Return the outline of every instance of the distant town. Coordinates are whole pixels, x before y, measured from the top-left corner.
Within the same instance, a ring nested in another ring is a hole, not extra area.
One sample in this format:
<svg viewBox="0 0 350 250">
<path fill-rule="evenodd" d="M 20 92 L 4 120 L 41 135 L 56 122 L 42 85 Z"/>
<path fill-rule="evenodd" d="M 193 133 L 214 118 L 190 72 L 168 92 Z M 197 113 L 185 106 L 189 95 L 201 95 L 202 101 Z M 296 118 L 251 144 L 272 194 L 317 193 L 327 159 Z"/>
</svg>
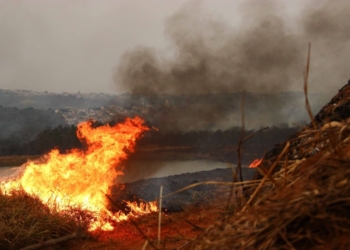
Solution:
<svg viewBox="0 0 350 250">
<path fill-rule="evenodd" d="M 63 116 L 68 125 L 75 125 L 79 123 L 90 119 L 105 123 L 119 117 L 135 116 L 136 115 L 147 117 L 154 108 L 161 108 L 162 105 L 153 101 L 147 103 L 143 98 L 137 99 L 128 94 L 120 95 L 114 95 L 102 93 L 65 93 L 54 93 L 23 90 L 8 90 L 0 89 L 0 105 L 4 107 L 14 107 L 22 109 L 34 108 L 44 110 L 50 110 L 55 113 Z M 167 100 L 163 100 L 165 107 Z"/>
<path fill-rule="evenodd" d="M 70 107 L 60 109 L 56 109 L 55 112 L 56 113 L 62 114 L 68 125 L 76 125 L 81 122 L 92 119 L 103 123 L 107 123 L 116 118 L 117 117 L 126 117 L 133 116 L 136 114 L 141 115 L 146 117 L 149 116 L 150 110 L 149 108 L 145 107 L 134 108 L 130 110 L 128 110 L 122 107 L 117 107 L 112 105 L 107 107 L 101 106 L 103 107 L 88 108 L 86 109 Z"/>
</svg>

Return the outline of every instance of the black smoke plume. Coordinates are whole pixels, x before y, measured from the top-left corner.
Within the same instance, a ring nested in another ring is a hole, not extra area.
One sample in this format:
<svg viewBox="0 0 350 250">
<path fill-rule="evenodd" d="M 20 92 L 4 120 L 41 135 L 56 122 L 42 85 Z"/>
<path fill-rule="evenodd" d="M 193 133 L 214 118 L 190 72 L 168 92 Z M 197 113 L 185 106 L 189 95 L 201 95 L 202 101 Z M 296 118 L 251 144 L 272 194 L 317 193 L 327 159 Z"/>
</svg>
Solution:
<svg viewBox="0 0 350 250">
<path fill-rule="evenodd" d="M 312 43 L 313 48 L 312 55 L 312 75 L 316 75 L 312 80 L 317 83 L 315 91 L 331 91 L 332 95 L 338 90 L 334 88 L 334 78 L 339 87 L 348 82 L 350 61 L 349 50 L 350 24 L 349 5 L 346 1 L 329 1 L 319 8 L 308 7 L 296 20 L 288 22 L 276 1 L 246 1 L 240 6 L 242 15 L 242 25 L 238 29 L 205 11 L 200 1 L 189 1 L 165 21 L 165 35 L 172 47 L 172 56 L 163 56 L 154 48 L 140 46 L 124 54 L 114 76 L 115 81 L 121 89 L 133 94 L 158 95 L 162 94 L 179 95 L 211 95 L 216 94 L 218 99 L 223 94 L 233 93 L 242 91 L 273 94 L 291 91 L 302 91 L 303 79 L 303 71 L 306 59 L 308 41 Z M 206 105 L 187 105 L 186 110 L 174 107 L 164 116 L 164 122 L 170 119 L 174 123 L 168 127 L 178 128 L 188 128 L 188 124 L 198 128 L 213 128 L 226 122 L 232 126 L 240 124 L 237 114 L 233 114 L 232 104 L 237 107 L 238 100 L 232 100 L 225 104 L 213 102 Z M 280 123 L 296 122 L 307 118 L 302 99 L 295 99 L 293 103 L 266 104 L 267 100 L 247 105 L 246 123 L 252 127 Z M 328 100 L 322 100 L 322 103 L 313 103 L 314 109 L 318 109 Z M 290 105 L 300 107 L 296 113 Z M 325 69 L 329 69 L 328 77 L 324 78 Z"/>
</svg>

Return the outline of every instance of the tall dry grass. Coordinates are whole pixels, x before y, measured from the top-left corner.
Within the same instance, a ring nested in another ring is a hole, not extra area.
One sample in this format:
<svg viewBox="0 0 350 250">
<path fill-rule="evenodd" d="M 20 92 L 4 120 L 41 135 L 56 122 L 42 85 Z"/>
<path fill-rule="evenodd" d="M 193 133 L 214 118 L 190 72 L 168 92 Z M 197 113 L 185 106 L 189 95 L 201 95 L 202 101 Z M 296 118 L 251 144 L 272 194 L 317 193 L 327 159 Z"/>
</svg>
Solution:
<svg viewBox="0 0 350 250">
<path fill-rule="evenodd" d="M 64 212 L 52 211 L 37 198 L 26 193 L 23 190 L 10 192 L 10 195 L 6 195 L 0 192 L 0 249 L 4 249 L 17 250 L 34 244 L 38 244 L 77 232 L 81 235 L 86 234 L 89 222 L 89 214 L 79 209 L 70 209 Z M 58 244 L 54 244 L 45 249 L 65 249 L 65 241 Z"/>
</svg>

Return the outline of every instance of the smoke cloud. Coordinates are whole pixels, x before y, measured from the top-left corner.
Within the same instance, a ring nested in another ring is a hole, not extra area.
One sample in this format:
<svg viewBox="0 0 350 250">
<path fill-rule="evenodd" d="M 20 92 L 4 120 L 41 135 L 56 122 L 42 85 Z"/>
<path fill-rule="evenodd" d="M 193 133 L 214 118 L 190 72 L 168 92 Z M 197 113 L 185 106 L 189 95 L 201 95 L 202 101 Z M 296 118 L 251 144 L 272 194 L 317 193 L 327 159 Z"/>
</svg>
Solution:
<svg viewBox="0 0 350 250">
<path fill-rule="evenodd" d="M 151 93 L 186 94 L 231 93 L 245 90 L 257 92 L 277 92 L 287 90 L 292 85 L 296 75 L 300 75 L 303 67 L 301 63 L 303 58 L 303 51 L 306 46 L 300 46 L 300 39 L 288 31 L 284 22 L 272 4 L 265 4 L 255 3 L 260 5 L 257 12 L 253 13 L 244 11 L 243 20 L 249 20 L 244 28 L 237 31 L 230 27 L 225 23 L 210 16 L 201 6 L 199 1 L 190 1 L 165 22 L 165 36 L 169 39 L 174 51 L 172 58 L 165 58 L 158 54 L 154 48 L 140 47 L 125 53 L 117 70 L 115 77 L 116 82 L 133 93 Z"/>
<path fill-rule="evenodd" d="M 349 76 L 350 57 L 345 53 L 349 47 L 350 25 L 349 4 L 344 1 L 329 1 L 317 10 L 308 8 L 292 23 L 286 21 L 282 7 L 275 1 L 254 1 L 243 2 L 240 7 L 242 14 L 242 25 L 237 29 L 207 12 L 199 1 L 191 1 L 182 6 L 177 12 L 165 21 L 165 36 L 170 42 L 173 53 L 169 56 L 162 55 L 154 48 L 140 46 L 124 54 L 113 78 L 118 85 L 133 94 L 219 94 L 246 91 L 256 93 L 275 93 L 293 91 L 302 91 L 303 78 L 308 42 L 312 42 L 311 80 L 315 85 L 309 87 L 315 91 L 330 91 L 331 95 L 326 95 L 328 99 L 337 91 L 332 83 L 345 84 Z M 271 114 L 270 106 L 263 101 L 257 105 L 253 104 L 247 111 L 248 122 L 254 123 L 253 127 L 265 119 L 265 125 L 284 122 L 291 123 L 308 119 L 301 99 L 297 99 L 292 103 L 278 104 L 277 112 Z M 186 106 L 186 110 L 173 108 L 166 118 L 177 119 L 177 125 L 181 127 L 196 124 L 217 117 L 217 123 L 228 122 L 236 126 L 238 118 L 232 115 L 232 110 L 226 105 L 209 104 L 204 106 Z M 317 100 L 312 103 L 316 111 L 329 100 Z M 208 126 L 209 122 L 204 122 L 200 127 Z M 294 105 L 301 105 L 299 110 L 294 109 Z M 290 112 L 297 111 L 292 119 Z M 329 77 L 324 76 L 326 68 Z M 191 119 L 190 113 L 197 114 Z"/>
</svg>

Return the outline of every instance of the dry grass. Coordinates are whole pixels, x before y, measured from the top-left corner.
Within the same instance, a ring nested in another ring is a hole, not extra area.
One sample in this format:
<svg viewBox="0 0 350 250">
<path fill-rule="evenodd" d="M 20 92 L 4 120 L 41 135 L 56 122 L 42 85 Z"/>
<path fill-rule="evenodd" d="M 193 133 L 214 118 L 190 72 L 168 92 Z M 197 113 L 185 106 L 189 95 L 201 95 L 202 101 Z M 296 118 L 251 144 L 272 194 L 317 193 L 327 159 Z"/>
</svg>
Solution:
<svg viewBox="0 0 350 250">
<path fill-rule="evenodd" d="M 30 245 L 41 243 L 67 235 L 78 231 L 82 233 L 87 232 L 88 220 L 88 214 L 78 209 L 74 209 L 64 212 L 56 212 L 51 210 L 37 198 L 29 195 L 22 191 L 15 191 L 8 195 L 0 194 L 0 249 L 20 249 Z M 56 244 L 46 249 L 65 249 L 65 241 L 60 244 Z"/>
<path fill-rule="evenodd" d="M 269 177 L 267 173 L 264 179 L 260 180 L 261 185 L 255 190 L 255 196 L 251 197 L 244 207 L 227 220 L 220 221 L 211 227 L 193 243 L 192 249 L 306 249 L 350 249 L 350 239 L 346 237 L 350 231 L 350 121 L 336 122 L 328 123 L 317 129 L 308 128 L 298 135 L 300 145 L 288 146 L 292 144 L 287 141 L 285 149 L 279 156 L 276 164 L 282 165 L 281 169 Z M 298 155 L 299 160 L 290 160 Z M 270 178 L 273 182 L 263 182 Z M 306 156 L 300 160 L 300 155 Z"/>
</svg>

